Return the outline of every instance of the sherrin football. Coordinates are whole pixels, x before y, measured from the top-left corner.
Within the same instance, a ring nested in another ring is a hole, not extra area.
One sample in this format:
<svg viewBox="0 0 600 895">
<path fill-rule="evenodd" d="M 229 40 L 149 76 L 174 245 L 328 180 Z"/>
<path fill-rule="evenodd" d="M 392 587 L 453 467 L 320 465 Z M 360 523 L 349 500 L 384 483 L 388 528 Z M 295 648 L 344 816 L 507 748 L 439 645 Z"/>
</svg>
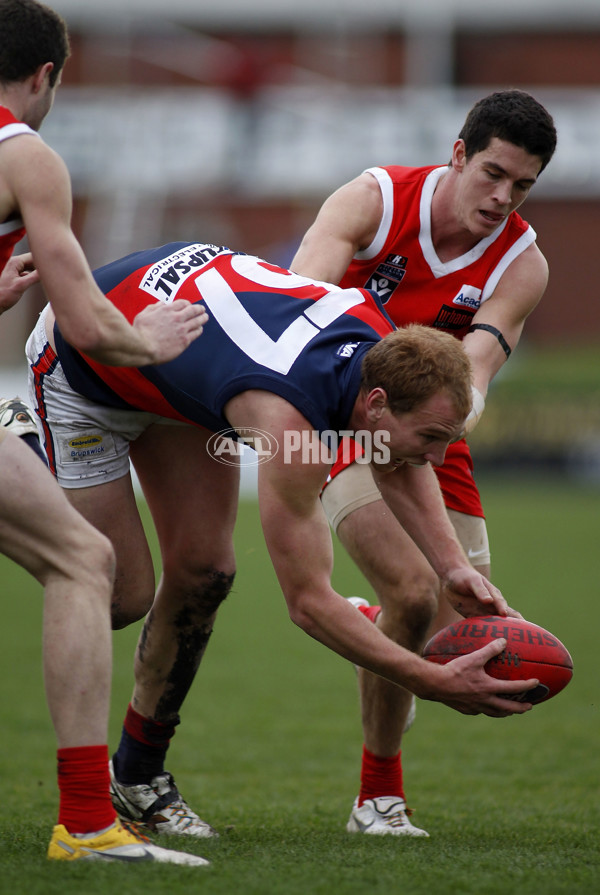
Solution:
<svg viewBox="0 0 600 895">
<path fill-rule="evenodd" d="M 490 676 L 503 680 L 524 680 L 535 678 L 539 680 L 539 686 L 525 693 L 512 698 L 524 702 L 539 703 L 547 700 L 559 693 L 571 680 L 573 672 L 573 663 L 569 652 L 559 639 L 543 628 L 523 619 L 488 616 L 467 618 L 443 628 L 428 641 L 422 654 L 427 660 L 443 665 L 451 660 L 474 651 L 499 638 L 505 638 L 507 642 L 505 649 L 486 663 L 485 670 Z"/>
</svg>

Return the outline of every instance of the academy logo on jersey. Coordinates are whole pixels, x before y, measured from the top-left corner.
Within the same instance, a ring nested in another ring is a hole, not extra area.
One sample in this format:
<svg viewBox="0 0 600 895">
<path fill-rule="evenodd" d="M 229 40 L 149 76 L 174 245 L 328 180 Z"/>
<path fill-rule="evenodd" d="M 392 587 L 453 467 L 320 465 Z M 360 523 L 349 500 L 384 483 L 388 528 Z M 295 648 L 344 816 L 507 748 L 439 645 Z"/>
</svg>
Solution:
<svg viewBox="0 0 600 895">
<path fill-rule="evenodd" d="M 468 308 L 477 311 L 481 304 L 481 289 L 470 285 L 464 284 L 456 296 L 452 300 L 453 305 Z"/>
<path fill-rule="evenodd" d="M 406 274 L 407 257 L 395 254 L 389 254 L 384 262 L 380 263 L 365 284 L 364 288 L 374 291 L 378 294 L 382 304 L 386 304 Z"/>
<path fill-rule="evenodd" d="M 225 430 L 213 434 L 209 440 L 206 448 L 209 455 L 218 462 L 225 465 L 236 466 L 243 462 L 244 466 L 257 466 L 269 461 L 279 452 L 279 445 L 277 439 L 266 431 L 249 427 L 237 430 L 239 440 L 231 439 L 231 429 Z"/>
</svg>

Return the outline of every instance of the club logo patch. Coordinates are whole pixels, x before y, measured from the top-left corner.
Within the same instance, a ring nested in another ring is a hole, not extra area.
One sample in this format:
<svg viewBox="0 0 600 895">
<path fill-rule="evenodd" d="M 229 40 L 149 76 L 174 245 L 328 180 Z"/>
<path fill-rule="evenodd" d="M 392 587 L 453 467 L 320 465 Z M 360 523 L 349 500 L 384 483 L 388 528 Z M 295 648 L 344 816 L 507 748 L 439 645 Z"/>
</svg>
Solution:
<svg viewBox="0 0 600 895">
<path fill-rule="evenodd" d="M 407 257 L 395 254 L 389 254 L 384 262 L 380 263 L 374 272 L 368 279 L 364 287 L 369 290 L 374 291 L 378 294 L 383 305 L 387 303 L 406 274 Z"/>
</svg>

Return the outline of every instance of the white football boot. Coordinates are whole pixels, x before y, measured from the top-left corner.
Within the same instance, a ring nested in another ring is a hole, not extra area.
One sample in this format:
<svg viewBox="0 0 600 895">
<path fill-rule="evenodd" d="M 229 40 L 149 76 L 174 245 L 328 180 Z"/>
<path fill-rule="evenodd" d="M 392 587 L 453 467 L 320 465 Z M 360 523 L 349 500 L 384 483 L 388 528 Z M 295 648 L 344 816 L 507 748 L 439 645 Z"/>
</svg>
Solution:
<svg viewBox="0 0 600 895">
<path fill-rule="evenodd" d="M 37 427 L 31 410 L 22 400 L 19 396 L 12 398 L 0 399 L 0 425 L 19 437 L 28 434 L 38 435 Z"/>
<path fill-rule="evenodd" d="M 200 838 L 215 838 L 219 835 L 209 824 L 205 822 L 189 807 L 180 794 L 170 773 L 165 772 L 153 778 L 150 784 L 141 784 L 127 785 L 119 783 L 115 776 L 112 760 L 109 764 L 111 782 L 110 787 L 111 798 L 117 814 L 123 819 L 134 823 L 153 833 L 189 836 Z"/>
<path fill-rule="evenodd" d="M 371 799 L 366 799 L 360 808 L 358 805 L 358 799 L 356 799 L 346 828 L 348 832 L 356 832 L 373 835 L 385 835 L 419 837 L 429 837 L 428 833 L 412 824 L 409 818 L 410 812 L 403 800 L 397 796 L 381 796 Z"/>
</svg>

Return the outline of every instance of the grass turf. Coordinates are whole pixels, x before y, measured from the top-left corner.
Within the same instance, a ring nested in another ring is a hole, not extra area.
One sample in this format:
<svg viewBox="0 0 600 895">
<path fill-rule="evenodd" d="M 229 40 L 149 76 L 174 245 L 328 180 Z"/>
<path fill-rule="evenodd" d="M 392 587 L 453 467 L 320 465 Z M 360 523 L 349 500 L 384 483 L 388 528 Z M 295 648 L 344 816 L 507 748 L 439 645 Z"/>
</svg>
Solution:
<svg viewBox="0 0 600 895">
<path fill-rule="evenodd" d="M 419 703 L 416 723 L 403 744 L 405 783 L 415 822 L 429 831 L 431 839 L 407 841 L 345 834 L 344 827 L 358 784 L 361 737 L 353 668 L 291 625 L 266 552 L 254 502 L 242 503 L 236 535 L 239 571 L 233 592 L 224 605 L 204 664 L 182 713 L 182 724 L 171 746 L 168 765 L 189 803 L 221 831 L 215 842 L 164 842 L 210 858 L 210 868 L 49 863 L 44 856 L 57 805 L 54 739 L 43 697 L 40 654 L 41 606 L 39 586 L 15 565 L 0 557 L 6 619 L 0 635 L 0 714 L 3 811 L 0 821 L 1 891 L 26 895 L 92 895 L 114 891 L 116 895 L 182 895 L 196 891 L 212 895 L 315 895 L 405 892 L 415 895 L 583 895 L 600 890 L 598 839 L 598 673 L 596 659 L 599 572 L 597 492 L 541 481 L 534 485 L 481 482 L 494 556 L 494 580 L 523 614 L 557 634 L 573 653 L 575 678 L 562 694 L 522 717 L 496 719 L 464 717 L 436 703 Z M 131 662 L 138 626 L 116 633 L 110 745 L 116 746 L 131 687 Z M 334 582 L 342 594 L 371 594 L 343 551 L 337 550 Z"/>
</svg>

